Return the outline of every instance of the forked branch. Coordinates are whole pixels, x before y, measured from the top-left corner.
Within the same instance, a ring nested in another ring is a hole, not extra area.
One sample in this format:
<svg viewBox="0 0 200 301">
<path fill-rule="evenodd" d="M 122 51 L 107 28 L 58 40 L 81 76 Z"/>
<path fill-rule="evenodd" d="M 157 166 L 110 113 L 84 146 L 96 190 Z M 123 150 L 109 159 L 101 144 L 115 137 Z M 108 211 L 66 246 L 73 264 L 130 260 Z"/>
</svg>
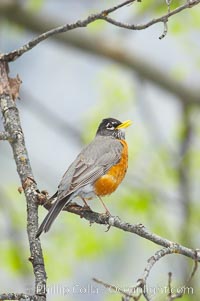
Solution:
<svg viewBox="0 0 200 301">
<path fill-rule="evenodd" d="M 43 33 L 37 37 L 27 43 L 18 49 L 5 54 L 1 54 L 0 58 L 9 62 L 15 60 L 25 53 L 30 50 L 41 42 L 54 35 L 70 31 L 79 28 L 87 27 L 90 24 L 97 20 L 103 20 L 114 25 L 118 27 L 127 29 L 132 30 L 142 30 L 147 28 L 155 24 L 160 22 L 164 24 L 164 29 L 163 34 L 159 37 L 160 39 L 166 36 L 167 32 L 167 23 L 169 18 L 177 14 L 186 9 L 191 8 L 195 6 L 200 3 L 200 0 L 189 0 L 181 6 L 173 10 L 168 10 L 166 14 L 160 17 L 151 20 L 146 23 L 137 25 L 135 24 L 128 24 L 114 19 L 109 16 L 112 13 L 125 6 L 134 2 L 142 2 L 138 0 L 127 0 L 113 7 L 104 10 L 99 13 L 89 15 L 86 19 L 75 21 L 77 22 L 62 25 Z"/>
</svg>

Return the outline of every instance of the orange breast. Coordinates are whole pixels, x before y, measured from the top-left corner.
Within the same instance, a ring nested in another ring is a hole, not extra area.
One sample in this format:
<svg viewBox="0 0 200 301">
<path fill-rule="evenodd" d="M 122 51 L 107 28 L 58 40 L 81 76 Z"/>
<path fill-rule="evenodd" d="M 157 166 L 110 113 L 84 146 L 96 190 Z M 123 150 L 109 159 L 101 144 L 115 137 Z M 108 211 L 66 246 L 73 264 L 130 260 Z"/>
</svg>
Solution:
<svg viewBox="0 0 200 301">
<path fill-rule="evenodd" d="M 103 176 L 95 182 L 94 186 L 96 195 L 103 196 L 110 194 L 116 190 L 119 185 L 122 181 L 126 173 L 128 165 L 128 149 L 127 144 L 125 140 L 121 140 L 119 141 L 123 144 L 123 148 L 121 156 L 121 160 L 115 165 L 110 168 L 106 175 Z"/>
</svg>

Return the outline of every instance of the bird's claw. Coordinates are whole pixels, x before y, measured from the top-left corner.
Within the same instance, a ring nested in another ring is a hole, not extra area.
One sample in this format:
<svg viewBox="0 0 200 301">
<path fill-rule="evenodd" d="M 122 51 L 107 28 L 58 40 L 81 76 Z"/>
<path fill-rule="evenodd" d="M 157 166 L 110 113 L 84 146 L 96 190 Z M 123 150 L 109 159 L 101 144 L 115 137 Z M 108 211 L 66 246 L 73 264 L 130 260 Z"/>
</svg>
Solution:
<svg viewBox="0 0 200 301">
<path fill-rule="evenodd" d="M 104 231 L 107 232 L 110 230 L 111 226 L 112 225 L 107 225 L 107 229 Z"/>
</svg>

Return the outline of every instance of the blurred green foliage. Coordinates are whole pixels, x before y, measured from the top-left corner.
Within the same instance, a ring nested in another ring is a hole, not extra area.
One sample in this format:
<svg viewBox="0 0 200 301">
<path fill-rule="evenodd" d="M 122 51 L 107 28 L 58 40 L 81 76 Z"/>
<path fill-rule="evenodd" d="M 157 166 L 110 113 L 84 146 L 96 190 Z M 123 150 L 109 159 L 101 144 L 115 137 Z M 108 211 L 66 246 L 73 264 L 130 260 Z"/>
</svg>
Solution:
<svg viewBox="0 0 200 301">
<path fill-rule="evenodd" d="M 143 223 L 153 231 L 160 235 L 181 243 L 182 235 L 188 234 L 194 246 L 198 248 L 199 234 L 200 208 L 199 201 L 200 153 L 200 146 L 198 142 L 200 137 L 199 114 L 195 112 L 193 116 L 196 121 L 194 127 L 195 143 L 191 144 L 183 158 L 179 158 L 180 145 L 185 138 L 186 132 L 184 122 L 178 119 L 174 130 L 171 134 L 176 151 L 172 151 L 165 145 L 156 145 L 148 140 L 135 119 L 137 100 L 134 79 L 126 74 L 127 73 L 111 63 L 109 67 L 103 68 L 94 82 L 99 95 L 98 104 L 87 110 L 83 117 L 85 127 L 83 131 L 83 140 L 85 144 L 93 139 L 99 120 L 111 116 L 121 119 L 133 119 L 133 126 L 127 130 L 127 139 L 129 143 L 129 169 L 123 184 L 114 195 L 105 198 L 108 206 L 114 215 L 118 215 L 124 220 L 133 223 Z M 68 213 L 62 213 L 51 232 L 41 237 L 49 283 L 72 279 L 84 262 L 89 266 L 98 262 L 106 267 L 113 258 L 117 258 L 123 268 L 127 253 L 123 251 L 130 248 L 134 259 L 134 243 L 137 238 L 133 235 L 130 240 L 125 233 L 111 228 L 109 232 L 105 233 L 106 228 L 98 225 L 89 226 L 88 222 Z M 0 202 L 1 210 L 1 219 L 5 221 L 7 229 L 1 247 L 1 270 L 22 277 L 32 276 L 32 267 L 28 261 L 29 251 L 26 233 L 26 209 L 24 197 L 17 192 L 17 185 L 13 184 L 6 188 L 1 198 L 7 200 L 8 207 L 4 202 Z M 179 161 L 189 164 L 188 171 L 191 187 L 190 220 L 185 220 L 181 212 L 183 205 L 180 200 L 176 197 L 180 189 Z M 199 30 L 200 24 L 199 9 L 192 9 L 187 15 L 186 22 L 182 22 L 179 15 L 169 20 L 169 31 L 175 35 L 185 34 L 189 30 Z M 146 15 L 155 17 L 167 13 L 167 7 L 165 1 L 143 1 L 137 5 L 136 15 L 142 17 Z M 174 66 L 171 76 L 182 81 L 187 77 L 187 68 L 184 64 Z M 89 25 L 89 31 L 93 33 L 104 31 L 107 25 L 101 21 Z M 34 11 L 40 10 L 45 1 L 39 0 L 31 0 L 27 2 L 28 8 Z M 146 252 L 158 250 L 156 246 L 151 245 L 142 239 L 140 247 Z M 106 294 L 104 300 L 109 301 L 119 300 L 119 294 Z M 174 9 L 184 3 L 181 1 L 172 1 L 170 7 Z M 100 212 L 102 208 L 96 204 L 97 200 L 91 201 L 91 207 Z M 181 300 L 186 301 L 197 300 L 191 296 L 184 295 Z M 47 212 L 40 209 L 40 221 Z M 198 54 L 199 49 L 195 54 L 200 66 L 200 58 Z M 113 275 L 114 280 L 118 281 L 119 273 Z M 141 265 L 141 273 L 145 264 L 146 257 Z M 134 269 L 131 262 L 126 270 Z M 157 300 L 165 300 L 164 296 L 159 295 Z M 185 228 L 189 233 L 182 233 Z M 185 222 L 187 228 L 183 227 Z M 190 44 L 187 50 L 190 51 Z M 158 279 L 162 275 L 157 275 Z"/>
<path fill-rule="evenodd" d="M 167 6 L 166 1 L 161 1 L 158 0 L 154 1 L 147 1 L 143 2 L 139 5 L 137 7 L 138 11 L 142 13 L 146 13 L 153 12 L 153 13 L 158 15 L 159 14 L 164 15 L 162 14 L 167 13 Z M 182 5 L 184 1 L 178 0 L 175 1 L 171 1 L 170 5 L 170 9 L 173 10 Z"/>
<path fill-rule="evenodd" d="M 93 34 L 93 33 L 96 34 L 101 33 L 106 27 L 106 23 L 102 20 L 98 20 L 94 22 L 93 22 L 88 25 L 88 28 L 89 32 Z"/>
<path fill-rule="evenodd" d="M 130 79 L 125 73 L 126 72 L 121 72 L 118 68 L 113 65 L 105 69 L 100 73 L 98 78 L 94 80 L 99 92 L 99 96 L 98 105 L 95 105 L 86 112 L 86 117 L 84 118 L 84 122 L 86 125 L 87 130 L 83 132 L 83 140 L 86 144 L 93 139 L 95 130 L 97 127 L 101 119 L 112 116 L 118 118 L 127 112 L 132 106 L 134 98 L 134 87 L 133 83 Z"/>
<path fill-rule="evenodd" d="M 176 14 L 175 17 L 170 18 L 168 24 L 170 34 L 175 34 L 173 35 L 182 34 L 186 34 L 186 32 L 196 30 L 200 27 L 200 20 L 199 15 L 200 11 L 198 7 L 194 8 L 196 9 L 191 9 L 188 14 L 188 12 L 184 12 L 180 14 Z M 136 8 L 138 18 L 140 16 L 146 15 L 150 18 L 154 18 L 167 14 L 168 10 L 167 6 L 166 1 L 143 1 L 138 5 L 134 7 L 134 12 Z M 185 4 L 184 2 L 180 0 L 175 0 L 177 1 L 171 1 L 170 5 L 170 9 L 171 11 Z M 187 27 L 185 22 L 183 22 L 183 17 L 183 13 L 187 22 Z"/>
<path fill-rule="evenodd" d="M 1 209 L 2 215 L 1 217 L 3 221 L 5 221 L 7 229 L 7 235 L 2 242 L 1 249 L 2 253 L 1 258 L 1 268 L 5 269 L 7 272 L 22 276 L 27 275 L 33 271 L 28 263 L 29 251 L 26 247 L 25 249 L 24 241 L 24 237 L 26 234 L 26 218 L 25 220 L 26 213 L 26 209 L 24 197 L 17 192 L 17 187 L 14 185 L 9 185 L 0 195 L 1 200 L 6 200 L 6 202 L 0 202 Z M 27 241 L 27 235 L 26 238 Z"/>
<path fill-rule="evenodd" d="M 26 0 L 26 5 L 28 9 L 34 12 L 35 12 L 39 11 L 42 7 L 43 3 L 44 5 L 44 0 L 28 0 L 27 2 Z"/>
</svg>

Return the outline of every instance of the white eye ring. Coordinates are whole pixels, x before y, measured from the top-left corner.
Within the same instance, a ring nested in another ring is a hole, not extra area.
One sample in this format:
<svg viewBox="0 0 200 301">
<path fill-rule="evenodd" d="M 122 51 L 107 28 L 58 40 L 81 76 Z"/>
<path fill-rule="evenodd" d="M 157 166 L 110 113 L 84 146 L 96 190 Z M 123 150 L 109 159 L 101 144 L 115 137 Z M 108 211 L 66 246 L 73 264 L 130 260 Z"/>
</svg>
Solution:
<svg viewBox="0 0 200 301">
<path fill-rule="evenodd" d="M 107 123 L 106 126 L 107 129 L 110 130 L 114 130 L 115 129 L 113 125 L 111 124 L 113 123 Z"/>
</svg>

